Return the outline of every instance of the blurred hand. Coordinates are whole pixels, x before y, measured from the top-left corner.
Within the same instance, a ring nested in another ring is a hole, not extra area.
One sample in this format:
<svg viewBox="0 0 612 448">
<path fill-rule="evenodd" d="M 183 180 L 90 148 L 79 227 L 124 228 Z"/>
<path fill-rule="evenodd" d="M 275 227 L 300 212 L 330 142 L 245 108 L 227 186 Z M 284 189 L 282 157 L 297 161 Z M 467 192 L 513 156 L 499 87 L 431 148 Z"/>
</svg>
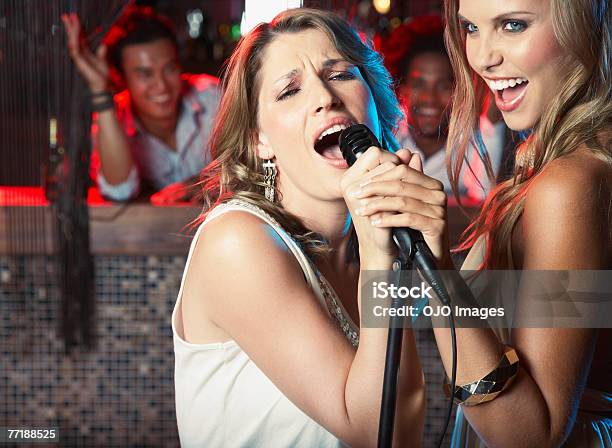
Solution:
<svg viewBox="0 0 612 448">
<path fill-rule="evenodd" d="M 182 203 L 183 204 L 187 203 L 194 204 L 199 203 L 198 199 L 198 195 L 200 191 L 200 188 L 198 184 L 195 185 L 191 182 L 178 182 L 169 185 L 151 196 L 150 201 L 152 205 L 170 205 Z"/>
<path fill-rule="evenodd" d="M 378 168 L 369 172 L 367 178 L 361 181 L 359 188 L 353 197 L 355 214 L 363 219 L 368 219 L 373 227 L 381 229 L 389 229 L 395 227 L 408 227 L 421 231 L 425 239 L 437 261 L 440 268 L 451 266 L 447 224 L 447 198 L 441 182 L 423 174 L 422 169 L 422 162 L 419 156 L 411 153 L 405 148 L 395 154 L 399 162 L 387 165 L 388 169 L 383 169 L 384 164 Z"/>
<path fill-rule="evenodd" d="M 81 26 L 79 18 L 75 13 L 63 14 L 61 18 L 67 35 L 67 43 L 71 57 L 79 72 L 83 77 L 88 85 L 90 90 L 94 94 L 106 91 L 109 87 L 109 66 L 106 60 L 106 46 L 102 44 L 98 48 L 95 54 L 90 50 L 81 31 Z"/>
</svg>

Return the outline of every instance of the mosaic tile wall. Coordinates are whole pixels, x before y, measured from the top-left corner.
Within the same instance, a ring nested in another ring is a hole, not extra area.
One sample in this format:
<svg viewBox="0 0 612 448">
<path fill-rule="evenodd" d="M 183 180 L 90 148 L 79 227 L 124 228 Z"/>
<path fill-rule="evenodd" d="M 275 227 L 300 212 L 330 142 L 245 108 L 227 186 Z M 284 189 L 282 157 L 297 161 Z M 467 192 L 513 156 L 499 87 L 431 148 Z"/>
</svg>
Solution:
<svg viewBox="0 0 612 448">
<path fill-rule="evenodd" d="M 59 296 L 54 280 L 57 268 L 50 258 L 44 256 L 12 257 L 0 256 L 0 427 L 25 426 L 56 426 L 60 428 L 60 446 L 72 447 L 178 447 L 173 398 L 173 354 L 170 324 L 170 316 L 179 285 L 185 258 L 181 256 L 96 256 L 96 329 L 98 340 L 96 348 L 90 352 L 77 350 L 65 355 L 62 342 L 58 336 Z M 441 429 L 447 402 L 441 391 L 443 374 L 431 333 L 423 330 L 418 333 L 418 343 L 428 384 L 428 409 L 424 447 L 434 446 Z"/>
</svg>

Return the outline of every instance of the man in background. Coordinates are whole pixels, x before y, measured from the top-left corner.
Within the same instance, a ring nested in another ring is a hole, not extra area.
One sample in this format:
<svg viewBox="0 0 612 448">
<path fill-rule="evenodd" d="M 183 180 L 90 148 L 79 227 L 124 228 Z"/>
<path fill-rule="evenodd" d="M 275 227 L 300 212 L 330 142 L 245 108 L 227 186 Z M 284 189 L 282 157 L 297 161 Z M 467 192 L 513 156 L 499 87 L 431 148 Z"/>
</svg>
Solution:
<svg viewBox="0 0 612 448">
<path fill-rule="evenodd" d="M 198 190 L 194 185 L 199 179 L 199 173 L 211 160 L 208 143 L 220 96 L 217 78 L 206 74 L 196 75 L 182 74 L 178 53 L 178 46 L 174 28 L 168 19 L 155 13 L 149 8 L 130 7 L 115 24 L 95 53 L 91 52 L 82 37 L 79 19 L 75 14 L 64 15 L 62 19 L 67 33 L 68 48 L 76 67 L 89 86 L 94 114 L 92 169 L 103 197 L 117 201 L 125 201 L 136 197 L 143 188 L 159 191 L 150 198 L 154 204 L 166 204 L 193 200 Z M 111 85 L 117 85 L 124 90 L 113 96 Z"/>
<path fill-rule="evenodd" d="M 437 15 L 412 19 L 409 23 L 396 28 L 381 50 L 385 58 L 385 63 L 391 72 L 399 81 L 397 92 L 407 120 L 402 122 L 396 136 L 401 146 L 419 154 L 423 161 L 423 169 L 426 174 L 443 182 L 447 194 L 452 192 L 445 158 L 450 106 L 454 85 L 454 76 L 443 38 L 443 23 Z M 493 103 L 481 118 L 480 128 L 484 143 L 491 161 L 494 177 L 498 174 L 502 161 L 506 127 Z M 465 166 L 459 180 L 459 195 L 468 202 L 481 202 L 493 185 L 489 180 L 484 166 L 475 147 L 468 155 L 472 171 Z"/>
</svg>

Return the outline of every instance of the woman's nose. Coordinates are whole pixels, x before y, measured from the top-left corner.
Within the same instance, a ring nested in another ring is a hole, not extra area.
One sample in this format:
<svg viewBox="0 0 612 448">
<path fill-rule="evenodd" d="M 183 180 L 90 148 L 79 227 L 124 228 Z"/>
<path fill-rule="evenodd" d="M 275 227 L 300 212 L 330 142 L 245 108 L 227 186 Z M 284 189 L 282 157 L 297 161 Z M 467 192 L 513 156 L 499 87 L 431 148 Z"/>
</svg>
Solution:
<svg viewBox="0 0 612 448">
<path fill-rule="evenodd" d="M 341 101 L 331 88 L 327 84 L 321 80 L 318 80 L 313 87 L 313 96 L 315 99 L 314 108 L 314 114 L 319 113 L 326 110 L 332 109 L 340 105 Z"/>
<path fill-rule="evenodd" d="M 475 62 L 477 71 L 481 72 L 485 72 L 496 66 L 500 65 L 504 59 L 502 53 L 494 37 L 481 37 L 476 45 L 478 46 L 475 53 L 476 55 Z"/>
</svg>

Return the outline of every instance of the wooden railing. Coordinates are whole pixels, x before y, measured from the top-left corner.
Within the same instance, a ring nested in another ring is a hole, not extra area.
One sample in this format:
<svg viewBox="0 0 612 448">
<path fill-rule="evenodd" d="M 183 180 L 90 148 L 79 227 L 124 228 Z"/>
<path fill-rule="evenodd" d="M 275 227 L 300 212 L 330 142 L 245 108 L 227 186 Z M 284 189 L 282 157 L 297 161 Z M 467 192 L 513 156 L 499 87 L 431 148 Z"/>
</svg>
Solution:
<svg viewBox="0 0 612 448">
<path fill-rule="evenodd" d="M 146 202 L 138 202 L 119 204 L 95 200 L 90 200 L 90 241 L 92 254 L 117 254 L 134 255 L 151 254 L 186 255 L 194 230 L 190 228 L 190 224 L 202 210 L 198 207 L 186 206 L 154 206 Z M 0 254 L 30 254 L 53 253 L 55 236 L 53 231 L 54 211 L 42 198 L 34 199 L 30 198 L 20 202 L 2 201 L 13 205 L 0 205 Z M 461 233 L 470 221 L 457 206 L 449 206 L 448 213 L 450 237 L 452 247 L 456 244 Z M 478 209 L 472 207 L 467 210 L 472 214 Z"/>
</svg>

